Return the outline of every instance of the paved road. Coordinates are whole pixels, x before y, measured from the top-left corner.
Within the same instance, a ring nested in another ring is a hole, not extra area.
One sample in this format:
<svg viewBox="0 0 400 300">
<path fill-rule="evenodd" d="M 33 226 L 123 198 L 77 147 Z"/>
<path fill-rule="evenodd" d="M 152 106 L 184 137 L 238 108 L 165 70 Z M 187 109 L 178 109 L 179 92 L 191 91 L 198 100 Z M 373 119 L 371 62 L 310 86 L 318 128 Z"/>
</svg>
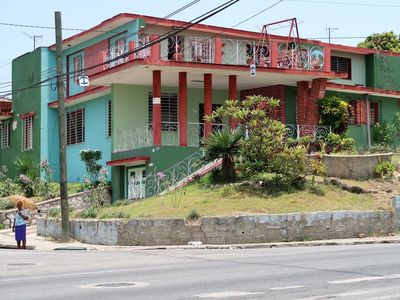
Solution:
<svg viewBox="0 0 400 300">
<path fill-rule="evenodd" d="M 182 249 L 154 250 L 121 249 L 89 251 L 58 251 L 0 250 L 0 299 L 176 299 L 369 299 L 400 299 L 400 245 L 396 244 L 342 246 L 230 250 Z"/>
</svg>

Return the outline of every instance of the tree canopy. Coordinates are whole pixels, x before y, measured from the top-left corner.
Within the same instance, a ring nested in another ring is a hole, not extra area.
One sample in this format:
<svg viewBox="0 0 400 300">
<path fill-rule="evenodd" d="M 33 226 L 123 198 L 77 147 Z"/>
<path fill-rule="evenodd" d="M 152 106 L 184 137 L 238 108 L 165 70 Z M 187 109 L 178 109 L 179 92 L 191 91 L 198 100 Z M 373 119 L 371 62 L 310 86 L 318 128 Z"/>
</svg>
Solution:
<svg viewBox="0 0 400 300">
<path fill-rule="evenodd" d="M 358 44 L 358 47 L 365 48 L 390 51 L 396 52 L 400 52 L 400 39 L 398 35 L 397 35 L 392 31 L 388 32 L 378 33 L 375 33 L 369 36 L 362 42 Z"/>
</svg>

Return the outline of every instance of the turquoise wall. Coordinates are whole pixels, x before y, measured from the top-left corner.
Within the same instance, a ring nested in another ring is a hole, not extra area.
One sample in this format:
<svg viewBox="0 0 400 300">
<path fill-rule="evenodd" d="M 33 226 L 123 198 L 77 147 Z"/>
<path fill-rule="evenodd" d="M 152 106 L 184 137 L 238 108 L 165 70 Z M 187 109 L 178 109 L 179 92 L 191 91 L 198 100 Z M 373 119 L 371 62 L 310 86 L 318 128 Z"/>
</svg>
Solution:
<svg viewBox="0 0 400 300">
<path fill-rule="evenodd" d="M 72 58 L 76 55 L 82 54 L 83 60 L 83 65 L 85 65 L 84 61 L 88 60 L 99 63 L 98 58 L 98 53 L 96 53 L 96 57 L 84 57 L 83 49 L 84 49 L 92 45 L 115 36 L 117 32 L 126 32 L 126 36 L 127 46 L 129 43 L 129 41 L 137 41 L 137 33 L 139 29 L 139 24 L 143 25 L 143 23 L 140 19 L 136 19 L 131 22 L 119 27 L 112 30 L 112 32 L 107 32 L 98 36 L 95 38 L 64 50 L 63 55 L 63 65 L 66 66 L 67 61 L 67 57 L 71 55 L 70 59 L 70 71 L 73 72 L 73 65 Z M 81 87 L 74 82 L 72 77 L 70 80 L 70 96 L 74 95 L 83 91 L 83 87 Z M 64 68 L 64 73 L 66 70 Z M 72 64 L 72 70 L 71 68 Z"/>
<path fill-rule="evenodd" d="M 67 174 L 68 182 L 81 182 L 87 174 L 83 163 L 80 159 L 80 150 L 85 149 L 98 149 L 102 151 L 102 159 L 99 163 L 106 167 L 106 162 L 111 159 L 111 139 L 106 136 L 106 123 L 107 119 L 106 107 L 106 103 L 110 98 L 109 96 L 105 96 L 74 106 L 68 107 L 67 110 L 72 110 L 80 108 L 85 108 L 85 142 L 80 144 L 68 145 L 67 148 Z M 107 167 L 110 175 L 110 169 Z"/>
</svg>

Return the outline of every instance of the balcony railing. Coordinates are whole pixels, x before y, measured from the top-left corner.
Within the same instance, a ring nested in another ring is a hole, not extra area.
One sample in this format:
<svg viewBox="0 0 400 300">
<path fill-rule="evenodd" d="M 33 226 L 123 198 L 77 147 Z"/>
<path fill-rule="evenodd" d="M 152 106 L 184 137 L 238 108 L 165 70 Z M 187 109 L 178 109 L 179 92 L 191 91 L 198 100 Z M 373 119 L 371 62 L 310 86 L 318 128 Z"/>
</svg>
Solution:
<svg viewBox="0 0 400 300">
<path fill-rule="evenodd" d="M 127 53 L 127 48 L 125 44 L 115 46 L 103 51 L 103 62 L 107 62 L 109 63 L 103 65 L 103 70 L 109 69 L 114 67 L 118 65 L 126 63 L 128 60 L 128 56 L 123 57 L 116 59 L 118 57 L 126 53 Z"/>
<path fill-rule="evenodd" d="M 331 126 L 324 126 L 304 125 L 300 125 L 286 124 L 286 131 L 287 137 L 298 139 L 304 136 L 312 136 L 314 140 L 320 139 L 322 138 L 326 138 L 327 136 L 331 131 Z"/>
<path fill-rule="evenodd" d="M 161 60 L 178 61 L 190 62 L 209 63 L 214 63 L 215 57 L 215 39 L 208 37 L 190 37 L 176 36 L 161 44 Z"/>
</svg>

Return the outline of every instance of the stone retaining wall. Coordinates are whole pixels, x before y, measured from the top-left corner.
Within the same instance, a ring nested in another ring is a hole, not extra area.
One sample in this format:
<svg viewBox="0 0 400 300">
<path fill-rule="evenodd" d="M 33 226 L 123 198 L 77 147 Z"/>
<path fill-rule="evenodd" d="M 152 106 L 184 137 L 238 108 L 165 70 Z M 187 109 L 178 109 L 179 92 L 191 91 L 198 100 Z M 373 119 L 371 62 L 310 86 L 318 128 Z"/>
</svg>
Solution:
<svg viewBox="0 0 400 300">
<path fill-rule="evenodd" d="M 147 219 L 113 220 L 102 221 L 96 220 L 71 220 L 71 237 L 80 241 L 91 244 L 118 245 L 128 246 L 135 245 L 139 246 L 170 245 L 181 245 L 186 244 L 190 241 L 200 241 L 204 244 L 229 244 L 274 242 L 308 240 L 347 238 L 357 237 L 361 234 L 385 234 L 398 231 L 399 225 L 400 197 L 393 200 L 395 213 L 383 211 L 345 211 L 263 215 L 228 217 L 206 217 L 199 220 L 195 223 L 187 223 L 181 219 Z M 40 218 L 37 222 L 38 235 L 60 237 L 61 231 L 61 220 Z"/>
<path fill-rule="evenodd" d="M 323 161 L 326 166 L 327 172 L 328 177 L 336 177 L 346 179 L 366 179 L 374 177 L 376 163 L 377 164 L 382 161 L 391 161 L 393 155 L 391 152 L 386 154 L 380 154 L 358 155 L 323 155 Z"/>
</svg>

